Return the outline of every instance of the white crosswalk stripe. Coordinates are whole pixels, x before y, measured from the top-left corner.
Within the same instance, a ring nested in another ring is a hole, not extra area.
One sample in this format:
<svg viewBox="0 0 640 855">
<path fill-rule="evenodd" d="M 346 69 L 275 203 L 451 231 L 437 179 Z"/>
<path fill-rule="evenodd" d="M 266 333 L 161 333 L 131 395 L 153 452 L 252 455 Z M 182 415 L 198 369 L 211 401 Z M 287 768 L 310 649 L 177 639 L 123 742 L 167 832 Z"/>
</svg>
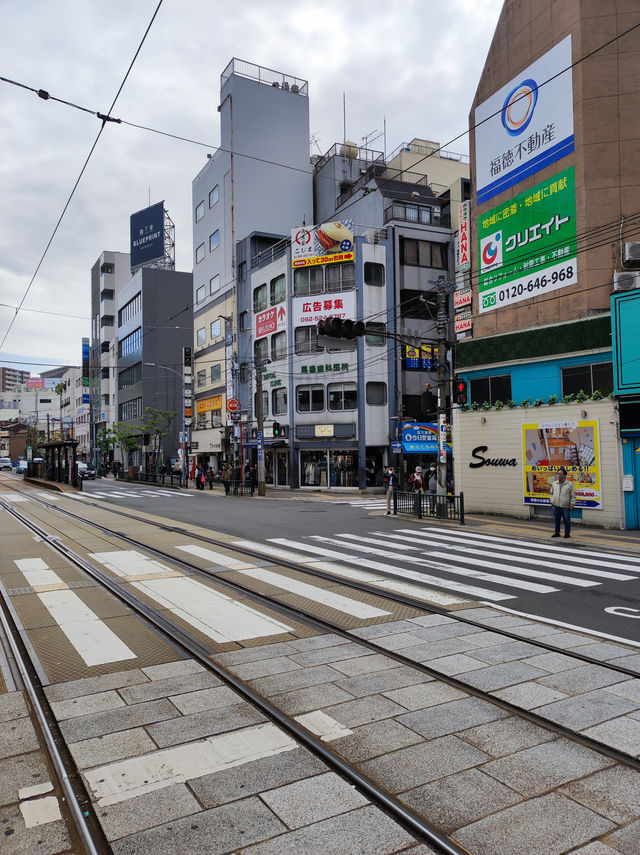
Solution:
<svg viewBox="0 0 640 855">
<path fill-rule="evenodd" d="M 107 489 L 88 491 L 78 494 L 68 494 L 69 497 L 82 501 L 90 501 L 94 499 L 149 498 L 172 498 L 175 496 L 190 498 L 193 494 L 192 492 L 180 491 L 169 492 L 161 489 L 127 489 L 119 490 L 105 488 Z"/>
<path fill-rule="evenodd" d="M 371 498 L 372 499 L 336 500 L 325 500 L 333 504 L 346 504 L 357 507 L 374 510 L 386 510 L 386 498 L 375 499 Z"/>
</svg>

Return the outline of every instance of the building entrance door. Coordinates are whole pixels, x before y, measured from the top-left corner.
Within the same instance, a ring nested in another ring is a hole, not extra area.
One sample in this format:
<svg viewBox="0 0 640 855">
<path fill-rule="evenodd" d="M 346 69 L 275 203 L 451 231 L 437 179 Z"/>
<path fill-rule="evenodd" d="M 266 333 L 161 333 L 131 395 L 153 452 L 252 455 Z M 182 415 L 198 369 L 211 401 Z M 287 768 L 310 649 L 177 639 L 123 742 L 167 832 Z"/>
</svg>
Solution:
<svg viewBox="0 0 640 855">
<path fill-rule="evenodd" d="M 640 437 L 629 437 L 623 447 L 624 451 L 623 459 L 624 461 L 624 475 L 633 475 L 633 491 L 624 491 L 625 509 L 625 527 L 628 529 L 640 529 Z"/>
</svg>

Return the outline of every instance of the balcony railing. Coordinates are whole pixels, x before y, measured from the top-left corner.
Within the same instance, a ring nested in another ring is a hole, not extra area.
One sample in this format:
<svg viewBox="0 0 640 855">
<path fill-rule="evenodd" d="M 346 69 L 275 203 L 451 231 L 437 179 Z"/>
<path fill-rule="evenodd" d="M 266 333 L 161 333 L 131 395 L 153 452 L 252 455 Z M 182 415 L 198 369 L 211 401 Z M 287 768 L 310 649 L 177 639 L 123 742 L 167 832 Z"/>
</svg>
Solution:
<svg viewBox="0 0 640 855">
<path fill-rule="evenodd" d="M 440 208 L 424 206 L 411 205 L 406 203 L 394 202 L 385 209 L 384 214 L 384 222 L 387 223 L 393 220 L 398 220 L 419 225 L 431 225 L 444 228 L 450 228 L 451 223 L 449 214 L 443 213 Z"/>
<path fill-rule="evenodd" d="M 321 157 L 315 162 L 314 169 L 315 175 L 333 157 L 345 157 L 349 159 L 353 159 L 370 164 L 379 163 L 384 166 L 385 161 L 383 152 L 372 150 L 347 142 L 348 143 L 336 143 Z"/>
<path fill-rule="evenodd" d="M 223 72 L 220 79 L 221 90 L 233 74 L 255 80 L 261 83 L 307 97 L 308 93 L 308 81 L 246 61 L 237 58 L 233 58 Z"/>
<path fill-rule="evenodd" d="M 442 150 L 432 146 L 427 146 L 414 143 L 402 142 L 387 158 L 390 163 L 400 153 L 404 152 L 426 156 L 437 154 L 435 155 L 441 158 L 453 160 L 468 164 L 470 156 L 460 153 Z"/>
</svg>

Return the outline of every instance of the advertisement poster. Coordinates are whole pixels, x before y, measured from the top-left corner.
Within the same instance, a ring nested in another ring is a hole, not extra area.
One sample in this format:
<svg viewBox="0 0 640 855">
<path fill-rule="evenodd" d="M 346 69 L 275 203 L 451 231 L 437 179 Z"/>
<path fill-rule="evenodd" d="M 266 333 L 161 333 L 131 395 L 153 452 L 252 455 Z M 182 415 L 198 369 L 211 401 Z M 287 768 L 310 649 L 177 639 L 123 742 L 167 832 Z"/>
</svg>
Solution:
<svg viewBox="0 0 640 855">
<path fill-rule="evenodd" d="M 522 425 L 522 432 L 524 471 L 524 504 L 550 504 L 551 485 L 557 477 L 557 471 L 562 465 L 567 471 L 567 479 L 573 482 L 576 490 L 576 508 L 602 508 L 599 463 L 598 420 L 562 421 Z"/>
<path fill-rule="evenodd" d="M 574 166 L 570 167 L 478 217 L 478 250 L 480 262 L 479 283 L 479 311 L 484 312 L 540 296 L 577 282 Z"/>
<path fill-rule="evenodd" d="M 324 223 L 320 225 L 293 229 L 291 235 L 292 267 L 296 268 L 331 263 L 351 261 L 355 260 L 353 225 L 352 220 L 343 220 Z"/>
<path fill-rule="evenodd" d="M 164 254 L 164 200 L 131 215 L 130 220 L 130 262 L 132 270 L 138 267 L 163 258 Z"/>
<path fill-rule="evenodd" d="M 286 310 L 284 305 L 276 306 L 259 313 L 255 317 L 256 327 L 255 336 L 260 337 L 275 332 L 286 329 Z"/>
<path fill-rule="evenodd" d="M 477 204 L 481 204 L 572 152 L 574 147 L 571 35 L 567 36 L 475 109 Z"/>
<path fill-rule="evenodd" d="M 440 433 L 437 423 L 422 423 L 412 422 L 402 424 L 402 447 L 405 454 L 419 453 L 432 454 L 439 454 L 440 440 L 439 441 Z M 443 432 L 444 439 L 450 439 L 448 426 L 444 425 Z M 447 454 L 451 454 L 453 450 L 449 441 L 444 443 Z"/>
<path fill-rule="evenodd" d="M 331 296 L 320 295 L 308 297 L 298 297 L 292 299 L 292 322 L 294 327 L 315 324 L 319 321 L 332 317 L 356 320 L 356 295 L 354 291 L 347 291 Z"/>
</svg>

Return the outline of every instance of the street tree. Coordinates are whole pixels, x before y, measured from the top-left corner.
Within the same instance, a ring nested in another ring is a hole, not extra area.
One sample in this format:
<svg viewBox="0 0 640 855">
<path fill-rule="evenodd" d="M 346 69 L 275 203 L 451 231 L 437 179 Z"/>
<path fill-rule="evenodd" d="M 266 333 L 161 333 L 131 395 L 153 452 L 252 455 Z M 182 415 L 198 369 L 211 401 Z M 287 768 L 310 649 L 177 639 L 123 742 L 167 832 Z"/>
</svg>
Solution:
<svg viewBox="0 0 640 855">
<path fill-rule="evenodd" d="M 150 435 L 152 439 L 153 467 L 157 467 L 159 460 L 160 443 L 162 438 L 169 435 L 172 423 L 177 414 L 175 411 L 168 411 L 148 406 L 147 405 L 141 418 L 141 427 L 144 433 Z"/>
<path fill-rule="evenodd" d="M 138 429 L 131 425 L 121 422 L 115 422 L 112 427 L 112 431 L 115 437 L 116 442 L 120 447 L 123 464 L 130 465 L 130 454 L 137 449 L 137 439 Z"/>
</svg>

